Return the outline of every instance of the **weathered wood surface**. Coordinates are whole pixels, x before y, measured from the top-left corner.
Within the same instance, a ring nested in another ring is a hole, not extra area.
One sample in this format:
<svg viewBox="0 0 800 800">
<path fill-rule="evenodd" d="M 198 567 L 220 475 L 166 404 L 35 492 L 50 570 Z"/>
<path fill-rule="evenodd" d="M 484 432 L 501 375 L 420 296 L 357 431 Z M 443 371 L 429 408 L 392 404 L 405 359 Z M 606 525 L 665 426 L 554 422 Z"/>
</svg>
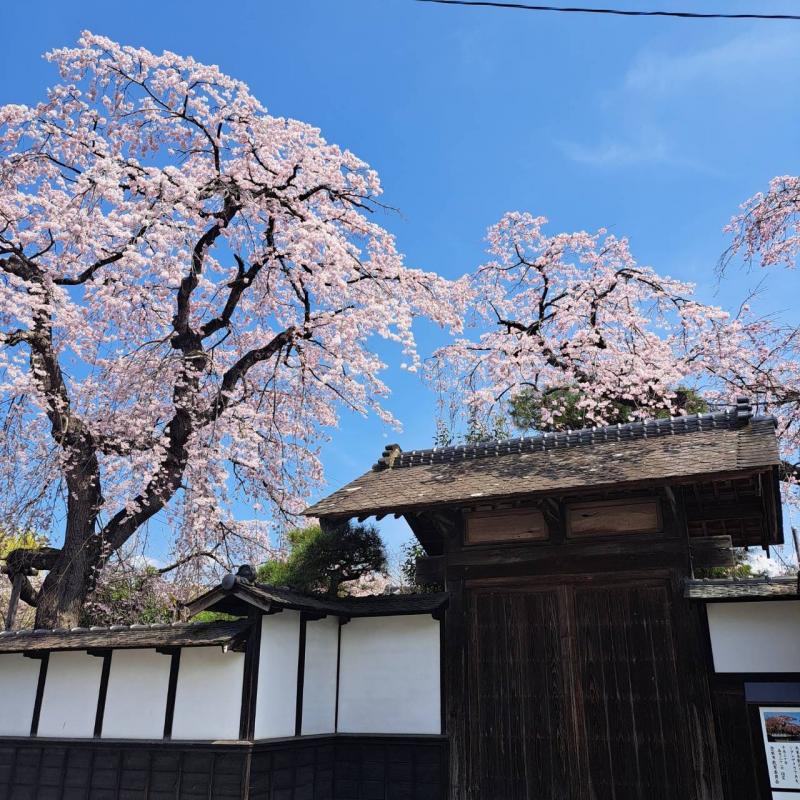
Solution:
<svg viewBox="0 0 800 800">
<path fill-rule="evenodd" d="M 394 798 L 406 800 L 443 800 L 446 789 L 446 741 L 440 737 L 331 736 L 252 745 L 199 743 L 123 742 L 3 739 L 0 743 L 0 798 L 14 800 L 223 800 L 365 800 L 369 798 Z"/>
<path fill-rule="evenodd" d="M 758 780 L 759 772 L 758 758 L 763 758 L 763 746 L 760 740 L 755 741 L 752 732 L 752 727 L 745 698 L 743 682 L 735 678 L 719 678 L 714 680 L 713 693 L 713 703 L 717 726 L 723 786 L 725 800 L 751 800 L 762 797 Z M 756 747 L 761 751 L 756 756 Z"/>
<path fill-rule="evenodd" d="M 491 511 L 478 511 L 467 513 L 465 521 L 466 525 L 465 538 L 467 544 L 487 544 L 499 542 L 534 540 L 542 540 L 548 538 L 548 530 L 543 513 L 539 509 L 528 508 Z"/>
<path fill-rule="evenodd" d="M 576 797 L 568 788 L 574 779 L 570 753 L 573 736 L 568 697 L 569 672 L 563 669 L 566 658 L 560 634 L 559 597 L 552 591 L 514 594 L 493 593 L 473 595 L 469 604 L 467 652 L 468 717 L 469 721 L 465 753 L 468 765 L 465 798 L 520 800 L 540 798 Z"/>
<path fill-rule="evenodd" d="M 670 799 L 696 797 L 690 786 L 691 775 L 686 762 L 686 732 L 681 711 L 682 702 L 675 662 L 669 604 L 665 587 L 581 589 L 576 592 L 575 611 L 582 706 L 593 797 Z"/>
<path fill-rule="evenodd" d="M 443 556 L 421 556 L 416 559 L 416 580 L 417 584 L 422 586 L 436 584 L 443 584 L 445 576 L 445 561 Z"/>
<path fill-rule="evenodd" d="M 479 587 L 465 592 L 464 671 L 451 664 L 449 675 L 463 674 L 464 685 L 457 690 L 465 711 L 448 718 L 458 724 L 450 732 L 452 761 L 459 777 L 450 790 L 452 800 L 640 800 L 722 800 L 708 683 L 694 646 L 694 622 L 683 617 L 692 610 L 676 599 L 669 578 L 630 576 L 624 581 L 558 580 L 549 585 Z M 447 658 L 460 657 L 454 642 Z M 691 662 L 694 675 L 685 673 Z M 459 701 L 451 695 L 451 707 Z"/>
<path fill-rule="evenodd" d="M 661 530 L 662 524 L 660 505 L 658 498 L 632 498 L 623 500 L 577 503 L 571 503 L 566 505 L 567 532 L 570 537 L 615 535 L 641 533 L 654 533 Z"/>
<path fill-rule="evenodd" d="M 473 547 L 468 547 L 448 553 L 446 571 L 447 577 L 468 579 L 489 578 L 497 576 L 566 575 L 598 574 L 623 570 L 645 570 L 663 567 L 688 569 L 689 559 L 688 544 L 685 539 L 667 538 L 659 534 L 599 542 L 582 540 L 573 540 L 563 544 L 535 543 Z"/>
<path fill-rule="evenodd" d="M 721 536 L 693 537 L 690 542 L 690 550 L 693 569 L 717 567 L 730 567 L 736 565 L 731 536 L 727 535 L 719 535 Z"/>
</svg>

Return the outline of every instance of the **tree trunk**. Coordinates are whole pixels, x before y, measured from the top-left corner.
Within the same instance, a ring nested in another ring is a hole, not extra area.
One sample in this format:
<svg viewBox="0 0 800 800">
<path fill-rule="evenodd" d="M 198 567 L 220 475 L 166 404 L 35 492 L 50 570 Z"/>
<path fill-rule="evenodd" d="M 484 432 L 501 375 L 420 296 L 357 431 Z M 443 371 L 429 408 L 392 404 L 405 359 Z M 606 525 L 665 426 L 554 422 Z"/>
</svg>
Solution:
<svg viewBox="0 0 800 800">
<path fill-rule="evenodd" d="M 94 535 L 94 521 L 93 512 L 85 513 L 80 516 L 71 509 L 68 518 L 64 546 L 52 569 L 44 579 L 38 598 L 35 621 L 35 628 L 79 627 L 81 611 L 85 600 L 94 583 L 95 571 L 99 566 L 101 555 L 97 539 Z"/>
<path fill-rule="evenodd" d="M 102 502 L 99 480 L 99 470 L 96 455 L 93 448 L 86 447 L 80 455 L 74 454 L 67 466 L 68 499 L 67 504 L 67 519 L 63 548 L 42 584 L 36 608 L 35 628 L 79 627 L 81 610 L 85 600 L 94 585 L 97 571 L 101 566 L 104 555 L 100 538 L 96 533 L 97 514 Z"/>
</svg>

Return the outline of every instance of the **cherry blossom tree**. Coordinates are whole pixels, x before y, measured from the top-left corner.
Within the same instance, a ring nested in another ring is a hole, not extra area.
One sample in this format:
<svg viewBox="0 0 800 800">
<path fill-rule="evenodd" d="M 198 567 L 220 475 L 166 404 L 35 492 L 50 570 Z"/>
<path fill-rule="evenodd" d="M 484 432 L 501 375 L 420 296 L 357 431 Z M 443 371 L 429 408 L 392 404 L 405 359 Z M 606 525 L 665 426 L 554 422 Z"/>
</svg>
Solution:
<svg viewBox="0 0 800 800">
<path fill-rule="evenodd" d="M 318 130 L 295 120 L 271 117 L 244 84 L 214 68 L 168 52 L 158 55 L 85 32 L 75 48 L 55 50 L 46 57 L 60 69 L 61 80 L 37 106 L 8 105 L 0 109 L 0 516 L 15 528 L 45 530 L 63 524 L 63 545 L 38 593 L 29 586 L 23 596 L 37 605 L 37 626 L 74 625 L 99 567 L 158 514 L 176 530 L 175 558 L 211 552 L 228 564 L 266 543 L 264 525 L 236 521 L 234 504 L 243 500 L 259 513 L 290 517 L 322 474 L 317 454 L 324 429 L 336 424 L 338 406 L 392 418 L 380 404 L 388 391 L 379 375 L 384 365 L 372 345 L 376 337 L 399 344 L 411 369 L 418 367 L 411 320 L 422 315 L 444 326 L 458 326 L 464 293 L 437 276 L 406 267 L 391 235 L 375 221 L 381 189 L 376 173 L 349 152 L 325 141 Z"/>
<path fill-rule="evenodd" d="M 651 268 L 636 263 L 626 240 L 600 231 L 595 234 L 583 232 L 548 235 L 542 230 L 547 220 L 524 213 L 507 213 L 487 234 L 490 259 L 472 275 L 474 338 L 462 338 L 438 351 L 429 368 L 434 380 L 461 391 L 468 407 L 490 417 L 506 402 L 523 396 L 536 404 L 544 426 L 563 416 L 575 417 L 575 405 L 588 425 L 617 421 L 622 410 L 628 420 L 680 409 L 678 388 L 703 374 L 709 355 L 709 343 L 721 341 L 731 320 L 727 312 L 694 300 L 692 285 L 659 275 Z"/>
<path fill-rule="evenodd" d="M 768 317 L 750 321 L 736 327 L 729 346 L 734 355 L 723 362 L 717 373 L 725 383 L 756 398 L 763 408 L 777 416 L 784 460 L 784 475 L 790 483 L 796 484 L 800 478 L 800 326 L 795 319 Z M 794 269 L 800 256 L 800 177 L 788 176 L 774 177 L 765 193 L 758 193 L 743 203 L 739 213 L 733 217 L 726 230 L 732 235 L 732 244 L 720 260 L 720 272 L 724 273 L 737 257 L 742 257 L 746 264 Z M 789 300 L 786 306 L 793 310 L 797 307 Z"/>
<path fill-rule="evenodd" d="M 742 204 L 740 212 L 731 219 L 727 229 L 733 236 L 732 244 L 723 256 L 720 266 L 724 269 L 735 256 L 741 254 L 750 262 L 759 262 L 763 266 L 782 265 L 792 268 L 797 265 L 797 259 L 800 254 L 800 177 L 786 175 L 773 178 L 766 193 L 757 193 Z"/>
</svg>

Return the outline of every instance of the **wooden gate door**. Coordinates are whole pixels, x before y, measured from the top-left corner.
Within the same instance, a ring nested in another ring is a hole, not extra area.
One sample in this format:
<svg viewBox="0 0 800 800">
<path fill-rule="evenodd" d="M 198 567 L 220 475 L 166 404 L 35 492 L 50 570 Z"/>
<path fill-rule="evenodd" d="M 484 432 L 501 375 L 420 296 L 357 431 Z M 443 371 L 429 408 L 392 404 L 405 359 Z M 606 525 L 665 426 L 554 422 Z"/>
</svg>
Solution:
<svg viewBox="0 0 800 800">
<path fill-rule="evenodd" d="M 569 690 L 568 657 L 563 649 L 561 599 L 556 591 L 480 593 L 471 597 L 467 649 L 467 691 L 469 706 L 467 710 L 469 797 L 484 800 L 526 800 L 530 798 L 563 798 L 570 779 L 569 741 L 573 735 L 570 704 L 567 695 Z"/>
<path fill-rule="evenodd" d="M 698 718 L 696 698 L 690 696 L 698 682 L 695 677 L 683 674 L 675 643 L 674 618 L 667 581 L 633 584 L 568 583 L 533 589 L 474 590 L 468 593 L 466 659 L 469 779 L 468 798 L 479 800 L 708 800 L 720 797 L 715 748 L 697 741 L 714 737 L 713 724 L 704 729 L 710 717 L 710 701 Z"/>
</svg>

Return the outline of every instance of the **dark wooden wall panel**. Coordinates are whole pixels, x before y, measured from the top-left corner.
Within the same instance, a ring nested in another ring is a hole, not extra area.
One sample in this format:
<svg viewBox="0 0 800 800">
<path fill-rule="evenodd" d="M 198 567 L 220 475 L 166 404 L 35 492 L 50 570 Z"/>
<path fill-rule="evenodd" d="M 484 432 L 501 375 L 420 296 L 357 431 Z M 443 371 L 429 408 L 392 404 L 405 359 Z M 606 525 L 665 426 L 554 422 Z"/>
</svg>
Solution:
<svg viewBox="0 0 800 800">
<path fill-rule="evenodd" d="M 744 687 L 741 681 L 728 683 L 718 680 L 713 689 L 713 701 L 718 733 L 717 738 L 720 751 L 721 770 L 725 800 L 757 800 L 763 796 L 758 782 L 759 768 L 756 759 L 762 757 L 760 750 L 757 756 L 753 746 L 750 720 L 744 692 Z M 762 746 L 759 740 L 758 747 Z"/>
<path fill-rule="evenodd" d="M 565 659 L 560 632 L 559 598 L 555 592 L 542 591 L 531 593 L 477 593 L 470 596 L 468 623 L 467 660 L 468 709 L 467 722 L 469 781 L 462 796 L 472 798 L 503 798 L 509 800 L 564 797 L 570 778 L 568 751 L 570 736 L 565 682 L 568 678 L 563 669 Z"/>
<path fill-rule="evenodd" d="M 462 755 L 456 765 L 464 777 L 451 787 L 451 800 L 723 800 L 708 680 L 692 609 L 676 594 L 671 575 L 662 571 L 616 578 L 582 577 L 533 580 L 472 587 L 465 592 L 464 609 L 464 688 L 460 698 L 449 695 L 449 706 L 464 705 L 463 718 L 451 713 L 457 727 L 449 730 L 452 748 Z"/>
<path fill-rule="evenodd" d="M 592 796 L 598 798 L 647 798 L 651 800 L 671 800 L 696 796 L 688 785 L 686 742 L 687 738 L 681 711 L 682 702 L 674 650 L 669 598 L 666 587 L 578 589 L 575 595 L 576 642 L 579 661 L 580 684 Z"/>
<path fill-rule="evenodd" d="M 445 737 L 370 737 L 333 736 L 249 745 L 226 745 L 81 741 L 67 744 L 62 740 L 0 739 L 0 800 L 201 800 L 444 800 L 447 784 L 447 747 Z"/>
</svg>

